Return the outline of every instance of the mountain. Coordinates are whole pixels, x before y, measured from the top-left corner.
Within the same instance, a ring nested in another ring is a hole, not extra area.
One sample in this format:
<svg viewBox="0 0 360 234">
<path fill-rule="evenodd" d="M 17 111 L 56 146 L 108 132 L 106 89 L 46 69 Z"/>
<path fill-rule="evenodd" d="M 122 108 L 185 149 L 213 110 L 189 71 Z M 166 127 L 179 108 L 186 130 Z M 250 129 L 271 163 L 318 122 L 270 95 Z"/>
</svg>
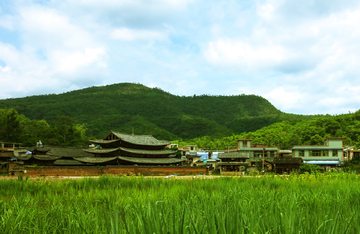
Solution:
<svg viewBox="0 0 360 234">
<path fill-rule="evenodd" d="M 317 117 L 282 113 L 264 98 L 254 95 L 214 96 L 203 95 L 199 96 L 176 96 L 157 88 L 150 88 L 140 84 L 126 83 L 121 83 L 98 87 L 92 87 L 56 95 L 55 94 L 0 100 L 0 108 L 6 109 L 13 108 L 30 119 L 43 120 L 53 123 L 59 115 L 73 117 L 78 123 L 86 124 L 88 135 L 98 138 L 102 138 L 111 130 L 129 133 L 142 134 L 151 134 L 160 139 L 189 139 L 204 136 L 210 136 L 216 138 L 256 130 L 268 125 L 285 120 L 313 119 Z"/>
</svg>

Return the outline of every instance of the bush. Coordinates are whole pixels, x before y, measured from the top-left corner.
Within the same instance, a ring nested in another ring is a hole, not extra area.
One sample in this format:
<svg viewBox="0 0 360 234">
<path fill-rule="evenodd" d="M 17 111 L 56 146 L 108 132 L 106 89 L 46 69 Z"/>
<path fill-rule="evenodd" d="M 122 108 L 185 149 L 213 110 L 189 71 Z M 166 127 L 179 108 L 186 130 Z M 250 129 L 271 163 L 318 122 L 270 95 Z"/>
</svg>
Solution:
<svg viewBox="0 0 360 234">
<path fill-rule="evenodd" d="M 316 172 L 322 172 L 323 170 L 324 169 L 319 166 L 314 164 L 303 163 L 305 164 L 303 164 L 299 167 L 300 171 L 300 173 L 304 173 L 307 172 L 311 174 L 314 174 Z"/>
</svg>

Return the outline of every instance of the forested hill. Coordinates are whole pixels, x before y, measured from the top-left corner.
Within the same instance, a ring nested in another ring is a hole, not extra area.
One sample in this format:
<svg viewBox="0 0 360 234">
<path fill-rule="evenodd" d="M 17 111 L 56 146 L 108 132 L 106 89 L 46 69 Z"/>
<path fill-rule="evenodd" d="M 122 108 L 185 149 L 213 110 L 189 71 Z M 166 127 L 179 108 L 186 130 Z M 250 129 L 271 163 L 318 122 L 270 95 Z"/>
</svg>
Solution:
<svg viewBox="0 0 360 234">
<path fill-rule="evenodd" d="M 108 134 L 110 130 L 131 133 L 134 128 L 135 134 L 151 134 L 160 139 L 189 139 L 202 136 L 221 137 L 244 132 L 254 131 L 270 124 L 284 120 L 303 119 L 311 119 L 317 116 L 302 116 L 283 113 L 262 97 L 251 95 L 223 96 L 176 96 L 157 88 L 150 88 L 139 84 L 125 83 L 83 89 L 57 95 L 53 94 L 12 99 L 0 100 L 0 109 L 8 109 L 12 108 L 30 119 L 42 120 L 43 119 L 52 124 L 59 116 L 68 116 L 73 118 L 80 124 L 85 124 L 88 135 L 101 138 Z"/>
</svg>

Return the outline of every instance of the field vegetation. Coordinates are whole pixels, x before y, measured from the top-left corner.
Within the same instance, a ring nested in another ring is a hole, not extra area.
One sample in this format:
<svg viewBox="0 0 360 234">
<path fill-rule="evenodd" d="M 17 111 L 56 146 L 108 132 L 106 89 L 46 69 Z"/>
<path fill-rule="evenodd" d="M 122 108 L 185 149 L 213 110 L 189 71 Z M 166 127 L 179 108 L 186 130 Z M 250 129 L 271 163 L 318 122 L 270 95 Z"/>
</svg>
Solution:
<svg viewBox="0 0 360 234">
<path fill-rule="evenodd" d="M 359 215 L 360 203 L 360 181 L 358 175 L 343 173 L 332 173 L 321 175 L 317 173 L 306 174 L 278 177 L 267 175 L 260 177 L 221 177 L 213 179 L 168 179 L 137 177 L 115 177 L 85 178 L 77 180 L 39 179 L 0 180 L 0 229 L 2 233 L 290 233 L 360 233 Z"/>
</svg>

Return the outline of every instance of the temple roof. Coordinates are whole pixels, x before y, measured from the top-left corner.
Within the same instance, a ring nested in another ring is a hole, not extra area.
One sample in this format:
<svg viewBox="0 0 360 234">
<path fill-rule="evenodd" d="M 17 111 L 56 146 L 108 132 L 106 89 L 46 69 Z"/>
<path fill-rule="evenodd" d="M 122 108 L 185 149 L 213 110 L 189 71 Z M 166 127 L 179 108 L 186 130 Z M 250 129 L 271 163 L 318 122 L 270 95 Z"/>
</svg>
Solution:
<svg viewBox="0 0 360 234">
<path fill-rule="evenodd" d="M 127 134 L 116 132 L 112 132 L 114 135 L 122 140 L 133 144 L 140 145 L 159 146 L 165 146 L 171 143 L 171 142 L 160 141 L 158 140 L 154 137 L 150 135 L 137 135 Z"/>
<path fill-rule="evenodd" d="M 111 161 L 117 159 L 117 157 L 90 157 L 86 158 L 74 158 L 75 160 L 86 163 L 102 163 Z"/>
<path fill-rule="evenodd" d="M 61 157 L 52 156 L 44 155 L 34 155 L 28 154 L 30 155 L 16 157 L 20 160 L 28 160 L 32 158 L 34 158 L 38 160 L 41 160 L 48 161 L 60 159 Z"/>
<path fill-rule="evenodd" d="M 60 160 L 56 160 L 54 163 L 54 165 L 70 166 L 85 165 L 81 162 L 76 160 L 68 160 L 58 159 Z"/>
<path fill-rule="evenodd" d="M 94 154 L 94 153 L 99 154 L 105 154 L 117 151 L 120 149 L 118 148 L 108 148 L 104 149 L 84 149 L 83 151 Z"/>
<path fill-rule="evenodd" d="M 51 148 L 47 147 L 30 147 L 26 148 L 27 150 L 32 152 L 35 151 L 43 152 L 47 152 L 51 150 Z"/>
<path fill-rule="evenodd" d="M 77 148 L 71 148 L 55 147 L 51 147 L 51 150 L 46 153 L 48 156 L 65 157 L 71 158 L 74 157 L 92 157 L 93 155 L 84 151 L 83 149 Z"/>
<path fill-rule="evenodd" d="M 61 157 L 54 156 L 42 155 L 33 155 L 33 159 L 34 158 L 38 160 L 41 160 L 48 161 L 60 159 Z"/>
<path fill-rule="evenodd" d="M 30 160 L 28 159 L 32 158 L 32 154 L 28 154 L 26 155 L 21 155 L 18 157 L 16 157 L 20 160 Z"/>
<path fill-rule="evenodd" d="M 179 163 L 185 161 L 184 159 L 174 158 L 143 158 L 127 157 L 119 156 L 118 158 L 122 160 L 134 163 L 143 164 L 170 164 Z"/>
<path fill-rule="evenodd" d="M 97 139 L 95 140 L 90 140 L 90 142 L 97 144 L 106 144 L 113 143 L 119 141 L 120 141 L 120 139 L 106 140 L 101 139 Z"/>
<path fill-rule="evenodd" d="M 119 149 L 123 151 L 136 154 L 153 155 L 166 155 L 175 154 L 176 152 L 177 151 L 169 150 L 149 150 L 137 149 L 133 149 L 121 147 Z"/>
</svg>

